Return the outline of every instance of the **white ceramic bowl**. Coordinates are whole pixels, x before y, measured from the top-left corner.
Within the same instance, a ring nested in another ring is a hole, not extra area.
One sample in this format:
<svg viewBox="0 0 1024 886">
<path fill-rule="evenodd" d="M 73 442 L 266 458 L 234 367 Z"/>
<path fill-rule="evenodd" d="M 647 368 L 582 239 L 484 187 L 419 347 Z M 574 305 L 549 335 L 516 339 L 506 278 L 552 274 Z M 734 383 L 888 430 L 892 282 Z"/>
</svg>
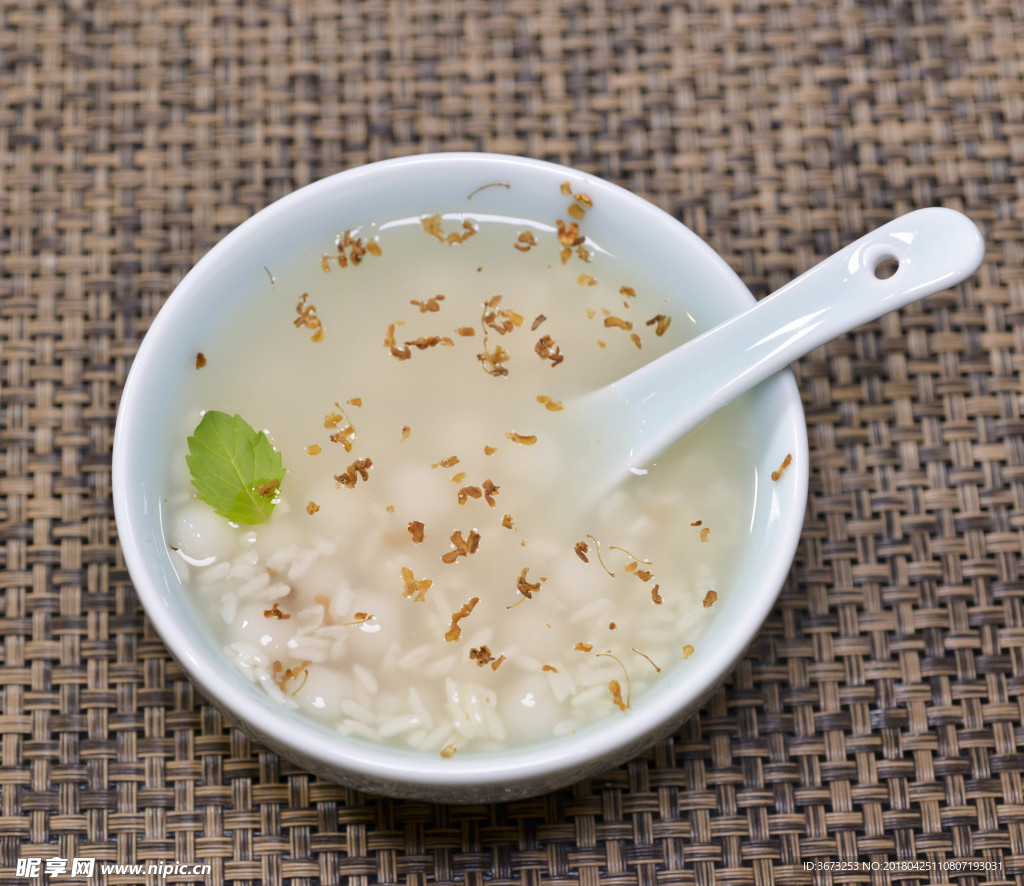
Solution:
<svg viewBox="0 0 1024 886">
<path fill-rule="evenodd" d="M 113 454 L 114 505 L 120 541 L 134 586 L 150 619 L 181 666 L 208 699 L 263 744 L 312 771 L 355 788 L 395 796 L 446 802 L 499 801 L 543 793 L 618 765 L 670 733 L 712 693 L 742 655 L 769 612 L 788 573 L 802 527 L 807 492 L 808 460 L 805 422 L 794 378 L 786 371 L 737 400 L 756 432 L 758 486 L 736 577 L 700 637 L 700 654 L 677 666 L 633 704 L 626 715 L 605 718 L 568 736 L 499 752 L 459 755 L 448 759 L 347 738 L 276 703 L 230 665 L 219 644 L 179 583 L 161 521 L 162 480 L 178 428 L 165 408 L 195 356 L 195 330 L 245 310 L 247 291 L 270 271 L 282 276 L 311 248 L 316 261 L 324 238 L 370 219 L 383 220 L 461 211 L 548 219 L 565 208 L 562 182 L 591 195 L 595 207 L 586 220 L 594 242 L 614 243 L 665 281 L 667 297 L 692 316 L 697 333 L 751 306 L 752 295 L 724 261 L 686 227 L 645 200 L 596 177 L 553 164 L 509 156 L 455 153 L 400 158 L 346 171 L 300 189 L 256 214 L 211 250 L 173 292 L 146 335 L 131 370 L 120 405 Z M 780 452 L 793 455 L 784 483 L 767 480 L 778 464 Z"/>
</svg>

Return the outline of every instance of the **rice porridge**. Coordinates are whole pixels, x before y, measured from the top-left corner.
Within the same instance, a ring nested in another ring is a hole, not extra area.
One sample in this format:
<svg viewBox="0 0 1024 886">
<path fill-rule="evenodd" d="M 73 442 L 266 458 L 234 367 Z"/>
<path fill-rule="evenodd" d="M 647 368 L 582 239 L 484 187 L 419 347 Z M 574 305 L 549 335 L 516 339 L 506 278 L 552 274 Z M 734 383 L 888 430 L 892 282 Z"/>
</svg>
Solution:
<svg viewBox="0 0 1024 886">
<path fill-rule="evenodd" d="M 307 263 L 294 269 L 266 268 L 266 283 L 244 315 L 216 318 L 195 336 L 195 365 L 188 366 L 173 413 L 181 418 L 179 455 L 167 470 L 163 520 L 179 574 L 235 665 L 277 701 L 356 737 L 448 756 L 553 739 L 605 716 L 627 716 L 644 691 L 700 649 L 701 623 L 728 592 L 731 567 L 749 529 L 756 455 L 738 441 L 753 439 L 738 410 L 724 409 L 663 456 L 645 476 L 631 476 L 595 506 L 586 505 L 586 466 L 561 464 L 551 442 L 572 416 L 572 398 L 622 376 L 694 335 L 684 300 L 661 292 L 645 270 L 585 235 L 589 198 L 564 188 L 566 211 L 561 221 L 447 213 L 366 224 L 311 245 Z M 262 430 L 283 466 L 283 478 L 259 484 L 269 518 L 249 525 L 217 514 L 194 484 L 203 422 L 216 413 Z"/>
</svg>

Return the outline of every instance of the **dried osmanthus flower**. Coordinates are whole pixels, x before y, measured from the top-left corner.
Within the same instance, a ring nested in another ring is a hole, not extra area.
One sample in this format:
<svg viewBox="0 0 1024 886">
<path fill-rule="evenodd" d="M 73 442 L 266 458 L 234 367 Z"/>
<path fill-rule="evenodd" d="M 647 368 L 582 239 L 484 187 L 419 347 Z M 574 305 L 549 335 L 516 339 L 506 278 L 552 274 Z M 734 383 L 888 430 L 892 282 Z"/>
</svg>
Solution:
<svg viewBox="0 0 1024 886">
<path fill-rule="evenodd" d="M 438 213 L 431 216 L 426 216 L 421 219 L 421 225 L 424 231 L 444 243 L 445 237 L 442 226 L 442 216 Z"/>
<path fill-rule="evenodd" d="M 481 317 L 481 327 L 483 331 L 483 351 L 476 356 L 488 374 L 498 377 L 508 375 L 508 370 L 503 364 L 508 361 L 509 355 L 501 345 L 497 346 L 493 352 L 489 349 L 489 330 L 504 336 L 523 324 L 523 317 L 513 310 L 498 308 L 503 297 L 499 294 L 491 297 L 484 304 Z"/>
<path fill-rule="evenodd" d="M 475 662 L 477 666 L 482 667 L 495 661 L 496 659 L 487 645 L 470 649 L 469 654 L 469 659 Z"/>
<path fill-rule="evenodd" d="M 436 312 L 440 310 L 440 302 L 446 298 L 443 294 L 439 294 L 424 300 L 410 300 L 410 304 L 418 307 L 421 313 Z"/>
<path fill-rule="evenodd" d="M 275 683 L 283 688 L 286 684 L 298 677 L 300 673 L 303 674 L 303 682 L 291 693 L 294 695 L 304 686 L 309 674 L 308 669 L 311 662 L 307 660 L 302 662 L 294 668 L 289 668 L 285 669 L 279 660 L 275 660 L 272 664 L 272 671 L 271 676 Z"/>
<path fill-rule="evenodd" d="M 375 617 L 373 614 L 361 611 L 357 611 L 353 615 L 351 620 L 342 623 L 343 626 L 359 626 L 374 621 Z"/>
<path fill-rule="evenodd" d="M 479 597 L 473 597 L 456 612 L 452 614 L 450 626 L 444 637 L 446 642 L 454 642 L 458 640 L 461 635 L 461 629 L 459 622 L 470 615 L 479 601 Z"/>
<path fill-rule="evenodd" d="M 578 220 L 582 220 L 587 209 L 592 208 L 593 204 L 590 197 L 584 193 L 573 194 L 575 202 L 568 207 L 567 211 L 570 216 Z"/>
<path fill-rule="evenodd" d="M 420 350 L 423 350 L 441 345 L 453 347 L 455 342 L 448 336 L 431 335 L 432 336 L 422 336 L 415 339 L 406 341 L 403 343 L 406 348 L 413 346 Z"/>
<path fill-rule="evenodd" d="M 541 359 L 550 360 L 552 366 L 555 366 L 563 362 L 564 356 L 553 338 L 549 335 L 544 335 L 538 341 L 535 346 L 535 351 Z"/>
<path fill-rule="evenodd" d="M 527 230 L 519 233 L 517 241 L 513 244 L 514 248 L 522 252 L 528 252 L 532 247 L 537 245 L 537 241 L 532 231 Z"/>
<path fill-rule="evenodd" d="M 291 615 L 281 610 L 278 602 L 275 601 L 270 609 L 264 610 L 263 614 L 265 618 L 274 618 L 280 620 L 285 620 L 291 618 Z"/>
<path fill-rule="evenodd" d="M 388 326 L 384 341 L 384 346 L 389 348 L 391 355 L 400 360 L 407 360 L 411 358 L 411 352 L 408 346 L 398 346 L 395 336 L 395 330 L 396 324 L 394 322 Z"/>
<path fill-rule="evenodd" d="M 781 477 L 784 472 L 792 462 L 792 455 L 788 453 L 778 469 L 772 472 L 771 476 L 772 480 L 777 482 Z"/>
<path fill-rule="evenodd" d="M 475 530 L 470 531 L 468 539 L 464 538 L 461 530 L 457 530 L 449 537 L 454 549 L 441 556 L 442 561 L 448 564 L 455 563 L 459 556 L 467 556 L 475 553 L 479 547 L 481 536 L 479 532 Z"/>
<path fill-rule="evenodd" d="M 382 249 L 378 241 L 373 238 L 364 244 L 363 238 L 353 236 L 351 230 L 346 230 L 343 235 L 339 235 L 336 240 L 337 253 L 336 258 L 338 265 L 342 268 L 347 267 L 350 263 L 354 266 L 358 266 L 366 255 L 381 256 Z M 324 271 L 330 271 L 329 256 L 324 255 L 321 260 L 321 265 Z"/>
<path fill-rule="evenodd" d="M 655 325 L 655 334 L 660 337 L 666 332 L 671 322 L 671 317 L 662 314 L 658 314 L 646 322 L 646 325 Z"/>
<path fill-rule="evenodd" d="M 413 570 L 408 567 L 401 567 L 401 573 L 404 584 L 403 596 L 407 598 L 411 598 L 415 601 L 422 602 L 425 600 L 426 591 L 432 586 L 432 580 L 428 579 L 417 580 L 414 576 Z"/>
<path fill-rule="evenodd" d="M 323 423 L 325 429 L 334 431 L 329 437 L 331 442 L 342 443 L 346 451 L 350 452 L 357 434 L 356 429 L 341 406 L 336 401 L 335 405 L 339 411 L 326 414 Z"/>
<path fill-rule="evenodd" d="M 514 431 L 506 432 L 506 437 L 513 442 L 524 445 L 534 445 L 538 439 L 536 435 L 524 435 Z"/>
<path fill-rule="evenodd" d="M 488 327 L 501 335 L 507 335 L 523 324 L 524 318 L 516 312 L 507 308 L 502 309 L 498 307 L 502 299 L 502 295 L 495 295 L 485 303 L 481 321 L 484 327 Z"/>
<path fill-rule="evenodd" d="M 620 684 L 617 680 L 611 679 L 607 685 L 611 694 L 613 703 L 622 711 L 627 710 L 630 706 L 628 702 L 624 701 Z"/>
<path fill-rule="evenodd" d="M 457 496 L 459 505 L 465 505 L 469 497 L 470 498 L 481 498 L 483 494 L 481 489 L 476 486 L 467 486 L 459 489 Z"/>
<path fill-rule="evenodd" d="M 280 479 L 275 479 L 265 483 L 259 484 L 256 488 L 257 494 L 264 497 L 272 497 L 280 486 Z"/>
<path fill-rule="evenodd" d="M 522 569 L 516 584 L 517 589 L 522 596 L 528 599 L 532 598 L 533 594 L 537 592 L 541 589 L 541 585 L 546 579 L 541 577 L 539 581 L 532 583 L 527 580 L 528 567 Z"/>
<path fill-rule="evenodd" d="M 603 322 L 605 327 L 611 328 L 616 327 L 628 331 L 632 329 L 633 325 L 631 321 L 625 320 L 616 316 L 610 315 L 605 317 Z"/>
<path fill-rule="evenodd" d="M 623 698 L 621 686 L 618 681 L 613 679 L 609 681 L 608 687 L 611 694 L 613 703 L 623 711 L 627 710 L 630 706 L 630 684 L 629 673 L 625 665 L 619 657 L 609 652 L 597 653 L 596 657 L 603 657 L 610 658 L 617 662 L 623 672 L 624 678 L 626 682 L 626 696 L 624 700 Z M 614 622 L 609 627 L 614 627 Z"/>
<path fill-rule="evenodd" d="M 364 482 L 368 480 L 368 472 L 372 465 L 372 460 L 368 458 L 363 459 L 358 459 L 347 468 L 345 473 L 333 476 L 336 482 L 339 486 L 345 486 L 352 489 L 356 484 L 357 479 L 361 478 Z"/>
<path fill-rule="evenodd" d="M 511 357 L 500 344 L 492 353 L 486 349 L 486 336 L 485 338 L 485 350 L 477 355 L 477 358 L 480 362 L 484 370 L 489 374 L 496 377 L 500 377 L 508 375 L 508 369 L 504 365 Z"/>
<path fill-rule="evenodd" d="M 442 215 L 438 213 L 431 216 L 423 217 L 421 223 L 423 230 L 441 242 L 451 245 L 457 243 L 461 243 L 478 232 L 467 219 L 462 222 L 462 231 L 458 232 L 444 233 Z"/>
<path fill-rule="evenodd" d="M 467 219 L 462 222 L 462 232 L 453 232 L 448 234 L 445 241 L 450 245 L 454 243 L 461 243 L 477 233 L 477 231 Z"/>
<path fill-rule="evenodd" d="M 559 218 L 556 223 L 558 241 L 563 247 L 560 253 L 560 257 L 562 264 L 566 263 L 572 255 L 573 249 L 577 249 L 577 254 L 588 261 L 589 256 L 584 247 L 585 237 L 579 233 L 579 225 L 575 220 L 567 225 Z"/>
<path fill-rule="evenodd" d="M 590 260 L 589 252 L 584 245 L 585 238 L 579 235 L 577 222 L 583 219 L 586 211 L 594 205 L 589 195 L 583 193 L 573 194 L 570 182 L 563 182 L 559 189 L 564 195 L 573 197 L 573 202 L 567 208 L 568 215 L 575 220 L 566 226 L 561 219 L 556 221 L 559 241 L 563 247 L 560 254 L 561 261 L 564 265 L 571 256 L 573 248 L 582 260 L 586 261 Z"/>
<path fill-rule="evenodd" d="M 298 315 L 294 321 L 295 328 L 304 327 L 314 331 L 310 339 L 314 342 L 321 342 L 325 335 L 322 323 L 317 314 L 316 306 L 307 303 L 309 293 L 303 293 L 296 306 L 296 311 Z"/>
<path fill-rule="evenodd" d="M 562 411 L 564 407 L 561 401 L 556 400 L 549 396 L 545 395 L 538 395 L 536 399 L 539 403 L 543 404 L 548 411 Z"/>
</svg>

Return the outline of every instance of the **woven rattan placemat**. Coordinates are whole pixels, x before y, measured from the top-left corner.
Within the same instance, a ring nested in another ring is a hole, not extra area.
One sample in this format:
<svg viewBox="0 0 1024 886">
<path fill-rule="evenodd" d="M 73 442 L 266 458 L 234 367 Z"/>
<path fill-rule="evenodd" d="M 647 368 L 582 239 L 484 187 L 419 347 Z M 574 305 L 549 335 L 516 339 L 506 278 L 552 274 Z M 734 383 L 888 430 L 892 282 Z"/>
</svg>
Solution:
<svg viewBox="0 0 1024 886">
<path fill-rule="evenodd" d="M 1024 4 L 1019 0 L 725 0 L 568 2 L 448 0 L 259 3 L 254 0 L 1 0 L 0 26 L 0 881 L 29 884 L 33 863 L 54 882 L 655 884 L 1020 882 L 1024 873 L 1024 575 L 1024 421 L 1021 416 L 1024 314 Z M 181 673 L 140 610 L 118 548 L 110 495 L 111 439 L 120 390 L 139 340 L 169 291 L 201 254 L 250 213 L 305 182 L 367 161 L 414 152 L 459 149 L 520 153 L 575 165 L 640 192 L 697 230 L 761 296 L 876 224 L 914 207 L 937 204 L 964 210 L 985 230 L 987 261 L 971 281 L 838 339 L 797 364 L 811 440 L 811 488 L 806 524 L 791 576 L 761 634 L 726 685 L 673 737 L 617 770 L 538 799 L 493 806 L 447 807 L 362 796 L 314 777 L 254 745 L 207 706 Z M 101 873 L 101 864 L 182 865 L 174 874 Z M 74 860 L 95 860 L 92 875 L 70 876 Z"/>
</svg>

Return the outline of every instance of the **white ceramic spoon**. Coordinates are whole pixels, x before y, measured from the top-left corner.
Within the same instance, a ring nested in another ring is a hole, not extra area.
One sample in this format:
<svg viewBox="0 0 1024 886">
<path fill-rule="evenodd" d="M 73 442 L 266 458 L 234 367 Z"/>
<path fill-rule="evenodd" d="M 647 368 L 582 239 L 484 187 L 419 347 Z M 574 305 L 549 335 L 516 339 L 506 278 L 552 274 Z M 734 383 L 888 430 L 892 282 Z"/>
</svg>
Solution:
<svg viewBox="0 0 1024 886">
<path fill-rule="evenodd" d="M 985 247 L 976 225 L 963 215 L 951 209 L 931 208 L 915 211 L 887 223 L 831 256 L 745 311 L 617 381 L 572 402 L 571 447 L 589 447 L 603 469 L 589 471 L 590 478 L 607 476 L 613 485 L 627 470 L 640 474 L 667 447 L 729 401 L 822 344 L 892 310 L 960 283 L 980 266 Z M 883 278 L 878 269 L 896 262 L 896 272 Z"/>
</svg>

